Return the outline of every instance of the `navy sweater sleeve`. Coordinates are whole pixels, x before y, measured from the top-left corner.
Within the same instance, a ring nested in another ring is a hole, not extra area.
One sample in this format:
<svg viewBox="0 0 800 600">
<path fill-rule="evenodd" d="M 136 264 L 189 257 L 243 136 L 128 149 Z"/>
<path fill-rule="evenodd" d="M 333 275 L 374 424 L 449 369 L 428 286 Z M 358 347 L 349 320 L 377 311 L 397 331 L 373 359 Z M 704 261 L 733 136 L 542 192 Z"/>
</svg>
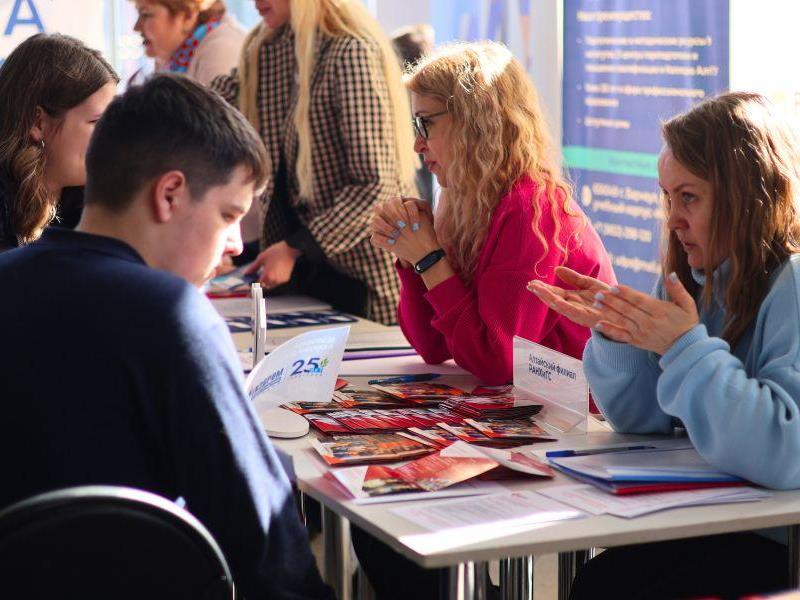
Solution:
<svg viewBox="0 0 800 600">
<path fill-rule="evenodd" d="M 322 582 L 310 550 L 306 532 L 300 521 L 287 476 L 271 444 L 264 434 L 243 388 L 241 372 L 227 328 L 207 300 L 193 290 L 188 290 L 173 308 L 180 330 L 172 338 L 178 344 L 172 351 L 174 375 L 166 406 L 168 428 L 164 436 L 179 494 L 186 500 L 188 509 L 206 525 L 220 544 L 230 564 L 236 583 L 247 598 L 293 599 L 332 598 L 331 590 Z"/>
</svg>

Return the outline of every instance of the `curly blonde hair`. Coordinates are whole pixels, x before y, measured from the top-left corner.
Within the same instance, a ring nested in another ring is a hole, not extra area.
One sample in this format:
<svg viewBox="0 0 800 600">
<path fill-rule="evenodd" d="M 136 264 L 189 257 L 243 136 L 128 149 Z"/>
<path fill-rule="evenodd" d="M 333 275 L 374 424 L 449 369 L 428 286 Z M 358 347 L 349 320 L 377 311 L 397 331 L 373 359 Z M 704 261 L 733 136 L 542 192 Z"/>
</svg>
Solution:
<svg viewBox="0 0 800 600">
<path fill-rule="evenodd" d="M 547 199 L 557 228 L 552 240 L 546 239 L 539 229 L 541 198 L 534 198 L 532 202 L 534 216 L 532 229 L 544 247 L 543 259 L 552 241 L 566 257 L 568 250 L 560 239 L 559 211 L 570 214 L 571 188 L 562 175 L 554 146 L 533 85 L 521 65 L 503 44 L 487 41 L 472 43 L 459 43 L 442 46 L 410 67 L 406 75 L 406 86 L 412 93 L 434 97 L 445 103 L 451 118 L 449 139 L 452 158 L 447 174 L 448 187 L 443 192 L 443 203 L 436 215 L 436 229 L 440 242 L 447 247 L 451 259 L 466 281 L 471 280 L 495 209 L 502 197 L 510 191 L 514 184 L 527 175 L 537 184 L 538 193 Z M 448 198 L 458 198 L 457 202 L 449 202 Z"/>
<path fill-rule="evenodd" d="M 755 93 L 732 92 L 704 101 L 687 112 L 669 120 L 661 126 L 666 145 L 677 161 L 697 177 L 710 182 L 713 196 L 713 217 L 710 224 L 710 245 L 730 260 L 731 274 L 725 292 L 726 319 L 722 336 L 733 348 L 757 316 L 761 303 L 769 290 L 771 277 L 791 254 L 800 252 L 800 140 L 796 131 L 765 97 Z M 665 226 L 666 250 L 664 274 L 676 272 L 684 286 L 695 296 L 701 289 L 692 276 L 686 253 L 676 235 Z M 708 274 L 701 298 L 707 307 L 711 305 L 714 284 L 712 255 L 709 251 L 704 269 Z"/>
</svg>

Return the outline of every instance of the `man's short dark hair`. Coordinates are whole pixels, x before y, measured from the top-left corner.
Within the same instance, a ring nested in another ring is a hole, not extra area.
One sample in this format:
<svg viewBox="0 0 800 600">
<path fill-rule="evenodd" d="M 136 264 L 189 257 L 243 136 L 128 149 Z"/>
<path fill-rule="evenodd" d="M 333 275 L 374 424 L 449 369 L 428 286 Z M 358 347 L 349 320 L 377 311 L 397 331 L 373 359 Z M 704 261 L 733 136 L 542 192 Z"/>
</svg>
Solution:
<svg viewBox="0 0 800 600">
<path fill-rule="evenodd" d="M 185 175 L 190 192 L 195 199 L 203 197 L 209 188 L 227 184 L 236 168 L 243 165 L 248 170 L 257 190 L 263 186 L 268 175 L 268 159 L 263 145 L 250 123 L 219 95 L 184 76 L 171 74 L 160 74 L 152 77 L 142 85 L 132 87 L 111 103 L 98 123 L 92 137 L 86 157 L 87 177 L 85 202 L 117 210 L 124 210 L 144 186 L 166 172 L 177 170 Z"/>
</svg>

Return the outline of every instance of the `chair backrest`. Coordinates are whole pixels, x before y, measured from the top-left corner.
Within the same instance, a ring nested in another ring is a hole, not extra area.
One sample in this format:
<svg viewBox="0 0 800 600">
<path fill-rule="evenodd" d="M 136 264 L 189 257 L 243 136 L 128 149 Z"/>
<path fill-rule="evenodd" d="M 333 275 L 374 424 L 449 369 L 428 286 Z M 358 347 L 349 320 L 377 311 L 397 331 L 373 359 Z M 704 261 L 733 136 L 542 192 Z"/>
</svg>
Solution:
<svg viewBox="0 0 800 600">
<path fill-rule="evenodd" d="M 232 578 L 226 561 L 214 538 L 196 518 L 172 502 L 154 494 L 129 488 L 108 486 L 84 486 L 49 492 L 24 500 L 0 511 L 0 598 L 163 598 L 232 599 L 234 595 Z"/>
</svg>

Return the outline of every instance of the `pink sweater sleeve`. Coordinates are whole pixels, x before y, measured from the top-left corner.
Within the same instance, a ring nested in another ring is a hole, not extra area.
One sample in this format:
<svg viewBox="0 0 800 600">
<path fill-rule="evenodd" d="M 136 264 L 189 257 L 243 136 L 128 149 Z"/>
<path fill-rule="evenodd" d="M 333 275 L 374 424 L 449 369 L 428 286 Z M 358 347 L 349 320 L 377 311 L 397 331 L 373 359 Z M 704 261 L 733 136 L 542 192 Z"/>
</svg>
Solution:
<svg viewBox="0 0 800 600">
<path fill-rule="evenodd" d="M 410 268 L 404 268 L 396 264 L 397 270 L 401 283 L 400 299 L 398 309 L 398 321 L 402 331 L 413 347 L 428 364 L 438 364 L 452 358 L 445 339 L 442 333 L 432 327 L 431 323 L 435 315 L 433 308 L 425 297 L 427 289 L 421 278 Z"/>
<path fill-rule="evenodd" d="M 534 341 L 542 340 L 560 318 L 526 289 L 531 279 L 541 279 L 554 284 L 554 270 L 561 260 L 561 253 L 551 242 L 546 255 L 542 257 L 543 247 L 532 231 L 529 218 L 513 211 L 501 216 L 486 241 L 479 274 L 470 290 L 459 276 L 451 277 L 423 295 L 433 311 L 433 318 L 423 322 L 432 325 L 426 335 L 428 340 L 442 339 L 447 350 L 437 343 L 437 359 L 451 354 L 457 364 L 488 384 L 497 385 L 511 381 L 513 368 L 513 336 L 518 335 Z M 546 218 L 539 224 L 546 239 L 552 239 L 552 221 Z"/>
</svg>

